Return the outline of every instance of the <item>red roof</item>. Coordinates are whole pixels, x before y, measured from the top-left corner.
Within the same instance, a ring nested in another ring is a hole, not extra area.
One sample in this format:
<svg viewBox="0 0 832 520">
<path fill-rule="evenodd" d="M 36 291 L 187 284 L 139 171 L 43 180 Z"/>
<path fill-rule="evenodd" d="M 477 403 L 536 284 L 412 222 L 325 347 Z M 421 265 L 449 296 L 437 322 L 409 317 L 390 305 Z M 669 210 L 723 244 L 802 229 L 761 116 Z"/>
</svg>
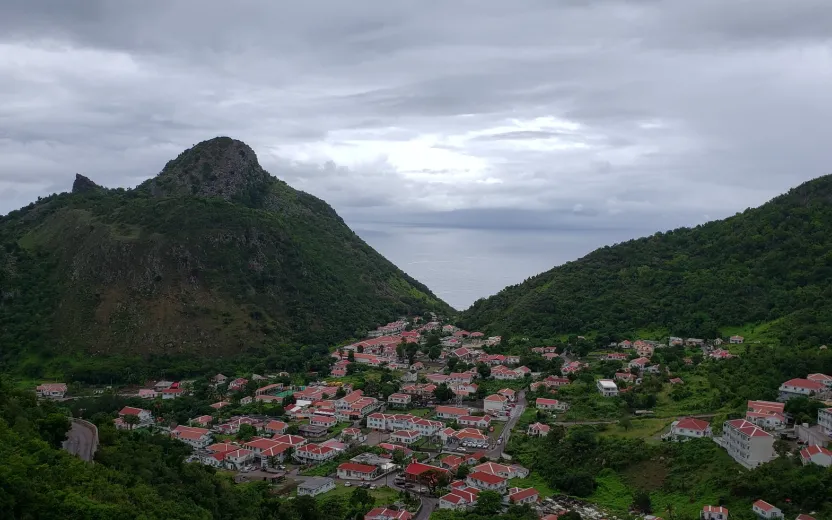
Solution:
<svg viewBox="0 0 832 520">
<path fill-rule="evenodd" d="M 816 391 L 820 390 L 824 388 L 823 384 L 816 381 L 809 380 L 809 379 L 796 378 L 787 381 L 783 383 L 783 386 L 791 386 Z"/>
<path fill-rule="evenodd" d="M 470 474 L 469 477 L 473 480 L 475 480 L 489 484 L 498 484 L 506 481 L 506 479 L 502 477 L 481 471 L 477 471 Z"/>
<path fill-rule="evenodd" d="M 678 421 L 676 428 L 683 428 L 687 429 L 700 431 L 704 431 L 710 426 L 708 422 L 701 420 L 693 418 L 685 418 Z"/>
<path fill-rule="evenodd" d="M 126 406 L 119 412 L 119 415 L 138 415 L 143 412 L 145 412 L 145 410 L 138 408 Z"/>
<path fill-rule="evenodd" d="M 707 505 L 703 506 L 703 512 L 714 513 L 724 513 L 722 514 L 728 515 L 728 509 L 722 506 L 716 506 Z"/>
<path fill-rule="evenodd" d="M 413 515 L 405 510 L 393 510 L 382 507 L 378 507 L 373 509 L 364 516 L 364 520 L 371 520 L 383 518 L 385 519 L 400 520 L 410 520 Z"/>
<path fill-rule="evenodd" d="M 539 493 L 536 489 L 532 488 L 528 488 L 526 489 L 520 490 L 514 493 L 509 495 L 510 501 L 517 502 L 521 500 L 526 499 L 533 496 L 538 497 Z"/>
<path fill-rule="evenodd" d="M 776 508 L 774 506 L 763 500 L 757 500 L 757 501 L 753 503 L 753 506 L 763 511 L 768 512 Z"/>
<path fill-rule="evenodd" d="M 345 462 L 338 466 L 337 470 L 350 471 L 360 473 L 372 473 L 376 471 L 376 467 L 374 466 L 363 464 L 349 462 Z"/>
<path fill-rule="evenodd" d="M 832 457 L 832 451 L 824 447 L 819 446 L 815 445 L 810 445 L 800 450 L 800 454 L 803 459 L 808 459 L 815 455 L 822 454 L 829 457 Z"/>
<path fill-rule="evenodd" d="M 410 463 L 405 470 L 405 474 L 406 473 L 413 476 L 417 476 L 428 471 L 432 470 L 436 470 L 440 471 L 444 473 L 448 473 L 448 471 L 444 469 L 439 467 L 421 463 L 415 462 Z"/>
<path fill-rule="evenodd" d="M 769 436 L 771 435 L 757 426 L 743 419 L 736 419 L 725 423 L 736 429 L 742 433 L 750 437 L 762 437 Z"/>
</svg>

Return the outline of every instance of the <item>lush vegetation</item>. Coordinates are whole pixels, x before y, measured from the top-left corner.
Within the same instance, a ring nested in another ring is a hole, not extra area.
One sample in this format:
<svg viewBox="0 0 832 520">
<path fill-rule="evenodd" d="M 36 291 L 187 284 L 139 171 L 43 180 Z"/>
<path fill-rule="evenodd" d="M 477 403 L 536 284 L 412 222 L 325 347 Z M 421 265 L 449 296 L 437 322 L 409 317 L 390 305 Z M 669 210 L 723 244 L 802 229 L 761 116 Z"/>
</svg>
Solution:
<svg viewBox="0 0 832 520">
<path fill-rule="evenodd" d="M 50 376 L 47 358 L 58 371 L 68 365 L 75 379 L 84 379 L 85 372 L 113 378 L 138 359 L 161 358 L 158 367 L 170 363 L 187 372 L 232 356 L 268 357 L 300 345 L 327 345 L 363 334 L 367 330 L 401 315 L 451 309 L 423 286 L 382 257 L 353 233 L 326 203 L 269 176 L 259 165 L 247 146 L 229 139 L 215 139 L 195 146 L 170 163 L 157 178 L 133 190 L 92 188 L 87 184 L 76 192 L 50 196 L 0 219 L 0 344 L 4 345 L 0 361 L 18 368 L 29 377 Z"/>
<path fill-rule="evenodd" d="M 563 334 L 595 332 L 604 340 L 646 329 L 690 337 L 718 337 L 722 328 L 764 322 L 771 336 L 783 342 L 813 345 L 832 342 L 832 288 L 827 281 L 832 277 L 832 176 L 825 176 L 804 184 L 762 206 L 721 221 L 671 231 L 597 250 L 579 260 L 562 265 L 477 302 L 464 314 L 461 324 L 470 330 L 553 339 Z"/>
</svg>

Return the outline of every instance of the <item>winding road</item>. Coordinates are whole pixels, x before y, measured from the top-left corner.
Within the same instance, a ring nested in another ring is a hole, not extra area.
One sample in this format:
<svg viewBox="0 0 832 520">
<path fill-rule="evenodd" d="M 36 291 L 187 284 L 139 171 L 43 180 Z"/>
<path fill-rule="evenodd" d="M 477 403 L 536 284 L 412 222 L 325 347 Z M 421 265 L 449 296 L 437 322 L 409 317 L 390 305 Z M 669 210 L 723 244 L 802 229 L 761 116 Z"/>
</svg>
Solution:
<svg viewBox="0 0 832 520">
<path fill-rule="evenodd" d="M 98 445 L 97 432 L 94 425 L 82 420 L 76 419 L 72 419 L 71 427 L 67 434 L 67 438 L 63 443 L 63 449 L 87 462 L 92 462 Z"/>
</svg>

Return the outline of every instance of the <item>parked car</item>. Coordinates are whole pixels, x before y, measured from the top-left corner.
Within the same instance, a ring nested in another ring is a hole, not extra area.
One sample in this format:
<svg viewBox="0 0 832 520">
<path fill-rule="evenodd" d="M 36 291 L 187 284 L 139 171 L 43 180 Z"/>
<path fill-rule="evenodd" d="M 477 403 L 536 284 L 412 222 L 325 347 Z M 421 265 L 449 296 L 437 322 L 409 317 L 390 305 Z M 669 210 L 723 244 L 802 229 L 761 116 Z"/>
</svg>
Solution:
<svg viewBox="0 0 832 520">
<path fill-rule="evenodd" d="M 344 485 L 344 487 L 351 487 L 352 484 L 350 482 L 346 482 Z"/>
</svg>

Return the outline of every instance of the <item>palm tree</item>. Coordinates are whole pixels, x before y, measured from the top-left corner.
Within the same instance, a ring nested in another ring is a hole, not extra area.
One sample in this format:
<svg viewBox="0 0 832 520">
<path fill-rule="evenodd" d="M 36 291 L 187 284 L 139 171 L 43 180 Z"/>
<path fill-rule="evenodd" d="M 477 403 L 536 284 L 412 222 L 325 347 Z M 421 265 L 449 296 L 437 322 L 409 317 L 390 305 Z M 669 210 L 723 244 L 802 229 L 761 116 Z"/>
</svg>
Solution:
<svg viewBox="0 0 832 520">
<path fill-rule="evenodd" d="M 140 423 L 140 420 L 138 416 L 130 414 L 131 415 L 125 415 L 123 418 L 123 422 L 129 426 L 128 430 L 132 430 L 135 426 L 136 425 Z"/>
<path fill-rule="evenodd" d="M 669 501 L 666 505 L 665 510 L 668 516 L 668 520 L 674 520 L 675 516 L 675 508 L 673 503 Z"/>
</svg>

